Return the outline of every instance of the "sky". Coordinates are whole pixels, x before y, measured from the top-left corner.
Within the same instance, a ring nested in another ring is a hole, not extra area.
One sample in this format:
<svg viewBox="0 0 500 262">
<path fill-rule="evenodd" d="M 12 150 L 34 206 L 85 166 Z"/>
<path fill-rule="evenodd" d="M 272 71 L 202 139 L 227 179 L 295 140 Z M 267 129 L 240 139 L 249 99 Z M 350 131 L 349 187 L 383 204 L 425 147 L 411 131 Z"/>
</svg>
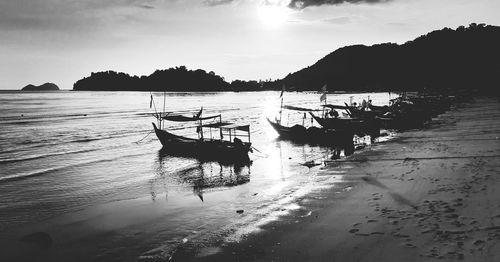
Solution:
<svg viewBox="0 0 500 262">
<path fill-rule="evenodd" d="M 248 80 L 278 79 L 311 65 L 329 53 L 343 46 L 357 44 L 369 45 L 388 42 L 403 43 L 428 32 L 446 27 L 454 28 L 472 23 L 500 24 L 500 0 L 494 0 L 152 0 L 0 0 L 0 89 L 19 89 L 28 84 L 40 85 L 46 82 L 53 82 L 63 89 L 71 89 L 75 82 L 93 72 L 112 70 L 137 75 L 148 75 L 157 70 L 183 65 L 190 69 L 201 69 L 212 71 L 230 81 L 237 79 Z"/>
</svg>

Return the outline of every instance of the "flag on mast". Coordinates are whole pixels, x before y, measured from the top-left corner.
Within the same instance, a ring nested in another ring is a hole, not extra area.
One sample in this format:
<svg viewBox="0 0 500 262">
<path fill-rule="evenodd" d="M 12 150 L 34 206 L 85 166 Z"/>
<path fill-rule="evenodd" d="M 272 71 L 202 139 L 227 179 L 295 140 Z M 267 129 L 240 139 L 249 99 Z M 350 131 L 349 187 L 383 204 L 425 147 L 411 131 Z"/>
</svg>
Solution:
<svg viewBox="0 0 500 262">
<path fill-rule="evenodd" d="M 323 93 L 320 98 L 320 102 L 326 102 L 326 93 Z"/>
<path fill-rule="evenodd" d="M 327 85 L 325 84 L 322 88 L 323 93 L 320 98 L 320 102 L 326 102 L 327 96 L 326 97 L 327 91 Z"/>
<path fill-rule="evenodd" d="M 150 110 L 152 108 L 153 98 L 152 94 L 151 93 L 150 106 Z"/>
<path fill-rule="evenodd" d="M 200 111 L 193 117 L 196 119 L 197 119 L 201 117 L 203 109 L 203 107 L 201 107 Z"/>
</svg>

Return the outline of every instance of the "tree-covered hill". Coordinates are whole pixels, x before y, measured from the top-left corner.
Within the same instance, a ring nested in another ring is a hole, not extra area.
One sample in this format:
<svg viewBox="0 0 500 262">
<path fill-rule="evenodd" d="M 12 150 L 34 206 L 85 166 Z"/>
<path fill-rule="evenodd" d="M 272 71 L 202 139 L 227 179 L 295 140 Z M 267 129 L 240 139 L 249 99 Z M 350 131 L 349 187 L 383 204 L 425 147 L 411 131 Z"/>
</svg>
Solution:
<svg viewBox="0 0 500 262">
<path fill-rule="evenodd" d="M 417 90 L 424 88 L 436 90 L 441 89 L 494 91 L 500 85 L 500 27 L 481 24 L 472 24 L 468 27 L 461 26 L 455 30 L 448 28 L 431 32 L 401 45 L 390 43 L 379 44 L 371 46 L 356 45 L 339 48 L 318 61 L 313 65 L 288 75 L 282 79 L 271 81 L 246 81 L 236 80 L 231 83 L 226 82 L 223 77 L 203 70 L 188 70 L 184 66 L 157 71 L 150 75 L 138 77 L 111 71 L 95 73 L 74 83 L 74 90 L 122 90 L 145 91 L 227 91 L 280 90 L 283 85 L 297 91 L 318 90 L 327 83 L 329 91 L 348 91 Z"/>
</svg>

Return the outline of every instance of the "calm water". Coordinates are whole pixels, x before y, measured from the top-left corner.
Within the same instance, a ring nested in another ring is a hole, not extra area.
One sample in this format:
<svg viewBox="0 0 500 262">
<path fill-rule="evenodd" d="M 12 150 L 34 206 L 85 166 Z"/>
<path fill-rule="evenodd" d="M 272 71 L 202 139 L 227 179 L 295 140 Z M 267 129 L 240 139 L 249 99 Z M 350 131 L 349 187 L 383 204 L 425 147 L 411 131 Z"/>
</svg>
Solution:
<svg viewBox="0 0 500 262">
<path fill-rule="evenodd" d="M 151 230 L 149 246 L 143 248 L 139 253 L 155 248 L 160 243 L 168 243 L 202 232 L 210 236 L 221 234 L 229 238 L 242 231 L 248 231 L 288 210 L 296 208 L 298 198 L 322 187 L 335 186 L 335 178 L 327 179 L 316 175 L 315 168 L 310 169 L 300 164 L 311 160 L 320 161 L 328 156 L 329 148 L 294 144 L 276 139 L 277 135 L 266 121 L 266 117 L 274 118 L 279 110 L 279 92 L 209 93 L 167 93 L 165 106 L 167 111 L 179 111 L 191 116 L 203 106 L 205 116 L 222 113 L 223 120 L 251 125 L 252 144 L 260 151 L 250 155 L 253 163 L 249 166 L 239 168 L 160 154 L 161 145 L 151 131 L 153 119 L 149 106 L 150 94 L 138 92 L 77 92 L 63 91 L 39 93 L 0 92 L 0 232 L 10 232 L 22 227 L 69 216 L 84 216 L 90 213 L 106 214 L 107 210 L 120 210 L 119 205 L 132 206 L 139 211 L 145 205 L 152 210 L 161 210 L 155 215 L 147 214 L 129 219 L 138 228 L 140 223 L 161 225 Z M 329 94 L 328 103 L 344 104 L 353 95 L 355 102 L 370 96 L 376 106 L 387 104 L 390 96 L 386 93 L 365 94 Z M 307 107 L 318 107 L 320 93 L 285 93 L 285 104 Z M 192 123 L 167 126 L 176 133 L 183 135 L 195 134 Z M 301 123 L 301 113 L 292 112 L 283 115 L 285 123 Z M 154 93 L 156 108 L 163 108 L 163 93 Z M 234 217 L 238 209 L 245 210 L 244 216 Z M 231 236 L 222 232 L 234 232 Z"/>
</svg>

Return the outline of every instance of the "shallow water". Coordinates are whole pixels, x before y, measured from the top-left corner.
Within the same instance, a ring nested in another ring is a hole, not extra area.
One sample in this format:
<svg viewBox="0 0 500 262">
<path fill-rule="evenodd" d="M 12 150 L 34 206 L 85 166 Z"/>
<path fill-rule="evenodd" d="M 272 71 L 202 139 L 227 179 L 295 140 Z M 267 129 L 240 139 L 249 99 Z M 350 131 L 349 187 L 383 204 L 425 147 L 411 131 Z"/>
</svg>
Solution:
<svg viewBox="0 0 500 262">
<path fill-rule="evenodd" d="M 260 225 L 281 215 L 283 211 L 297 208 L 296 199 L 319 188 L 335 186 L 335 177 L 317 176 L 316 167 L 309 168 L 300 164 L 313 159 L 319 163 L 329 155 L 331 149 L 315 146 L 299 145 L 286 141 L 277 140 L 277 135 L 267 122 L 266 117 L 274 119 L 279 111 L 279 92 L 207 93 L 167 93 L 165 97 L 165 110 L 192 115 L 202 107 L 204 116 L 221 113 L 224 121 L 251 125 L 251 140 L 257 151 L 250 155 L 253 164 L 244 167 L 224 166 L 215 162 L 201 163 L 197 160 L 160 154 L 161 145 L 152 132 L 153 110 L 149 108 L 150 94 L 138 92 L 78 92 L 62 91 L 42 93 L 0 92 L 0 232 L 8 232 L 24 226 L 61 217 L 80 216 L 90 213 L 105 213 L 110 205 L 137 205 L 149 205 L 147 213 L 157 209 L 158 214 L 139 214 L 122 217 L 123 224 L 148 223 L 158 225 L 150 228 L 150 245 L 137 253 L 145 252 L 150 248 L 204 232 L 203 238 L 222 236 L 232 240 L 255 229 Z M 354 102 L 370 96 L 376 106 L 387 104 L 390 97 L 387 93 L 328 94 L 328 103 L 342 104 L 354 95 Z M 312 93 L 284 93 L 285 104 L 312 108 L 318 107 L 320 94 Z M 167 127 L 178 135 L 195 136 L 195 127 L 190 123 L 179 125 L 171 122 Z M 283 114 L 283 123 L 302 123 L 302 113 L 287 112 Z M 162 93 L 153 93 L 156 110 L 162 110 L 164 97 Z M 244 209 L 244 216 L 235 217 L 235 210 Z M 136 199 L 149 199 L 138 204 L 131 204 Z M 153 221 L 140 217 L 150 217 Z"/>
</svg>

